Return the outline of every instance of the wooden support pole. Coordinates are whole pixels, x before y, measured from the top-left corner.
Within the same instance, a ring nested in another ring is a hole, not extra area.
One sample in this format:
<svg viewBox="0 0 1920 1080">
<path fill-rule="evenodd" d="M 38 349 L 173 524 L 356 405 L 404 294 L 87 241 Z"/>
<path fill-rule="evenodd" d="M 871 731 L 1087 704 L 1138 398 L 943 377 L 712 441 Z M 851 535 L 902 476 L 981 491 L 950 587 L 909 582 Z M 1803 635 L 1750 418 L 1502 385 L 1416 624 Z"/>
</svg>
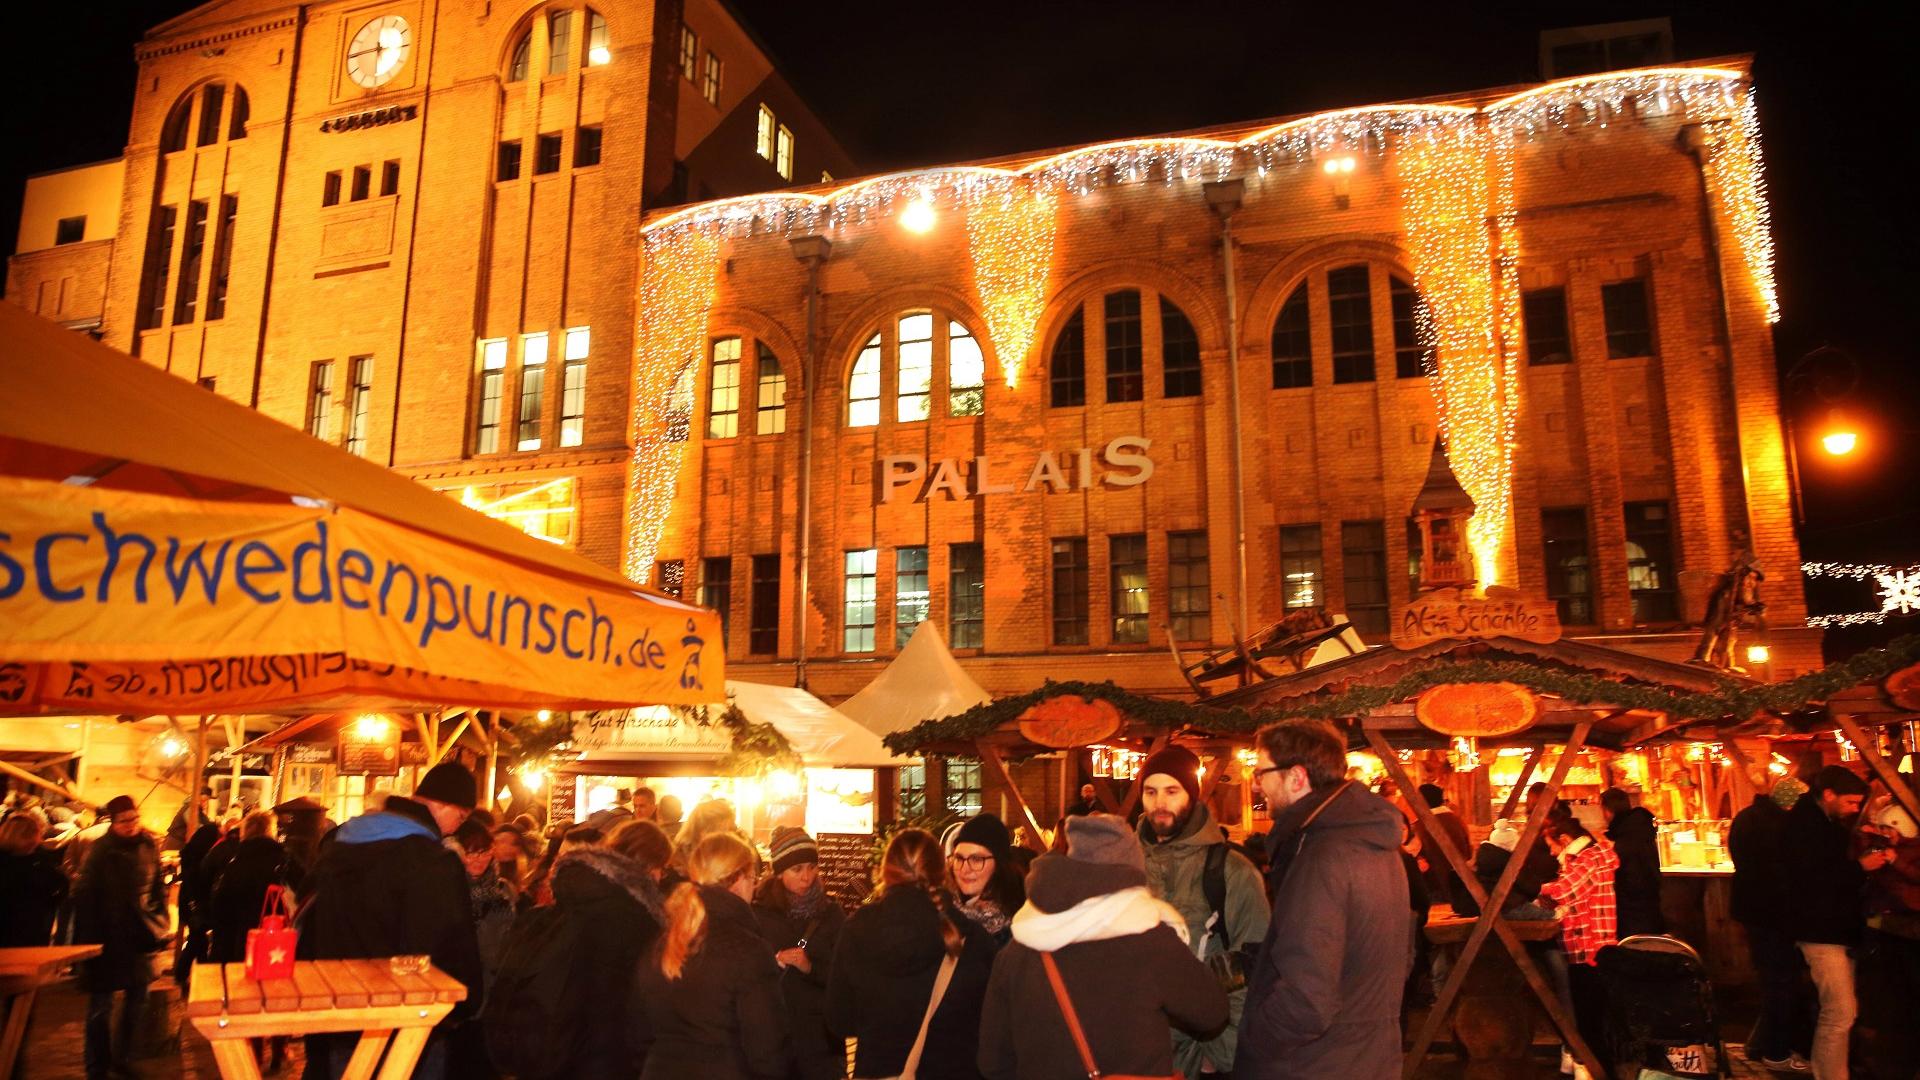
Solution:
<svg viewBox="0 0 1920 1080">
<path fill-rule="evenodd" d="M 1736 814 L 1750 804 L 1758 793 L 1766 790 L 1764 767 L 1757 770 L 1753 760 L 1735 738 L 1728 736 L 1721 742 L 1731 762 L 1729 770 L 1733 782 L 1734 804 L 1731 809 Z"/>
<path fill-rule="evenodd" d="M 1544 754 L 1545 746 L 1544 742 L 1535 742 L 1523 764 L 1518 776 L 1503 805 L 1499 817 L 1510 819 L 1519 803 Z"/>
<path fill-rule="evenodd" d="M 1026 826 L 1030 844 L 1036 851 L 1046 852 L 1047 844 L 1045 833 L 1027 801 L 1014 783 L 998 747 L 987 743 L 978 743 L 977 747 L 981 759 L 1000 782 L 1019 811 Z"/>
<path fill-rule="evenodd" d="M 71 800 L 97 809 L 96 805 L 82 798 L 77 790 L 46 779 L 6 761 L 0 761 L 0 772 L 19 780 L 50 790 Z"/>
<path fill-rule="evenodd" d="M 1916 820 L 1920 822 L 1920 797 L 1916 796 L 1914 789 L 1880 753 L 1876 744 L 1851 715 L 1832 711 L 1833 718 L 1872 770 L 1890 790 L 1891 794 Z"/>
<path fill-rule="evenodd" d="M 186 785 L 187 793 L 185 818 L 186 836 L 191 837 L 198 829 L 200 822 L 199 799 L 208 757 L 206 745 L 208 729 L 211 723 L 211 717 L 203 715 L 198 719 L 192 769 Z"/>
<path fill-rule="evenodd" d="M 1410 806 L 1482 910 L 1432 1008 L 1426 1016 L 1405 1063 L 1405 1078 L 1413 1080 L 1462 988 L 1473 961 L 1489 933 L 1498 934 L 1531 989 L 1554 1022 L 1573 1056 L 1595 1076 L 1607 1075 L 1579 1033 L 1577 1025 L 1501 913 L 1529 851 L 1544 829 L 1546 814 L 1532 815 L 1491 895 L 1477 879 L 1466 853 L 1459 850 L 1422 799 L 1409 799 Z M 1573 729 L 1549 780 L 1546 795 L 1548 805 L 1556 799 L 1573 761 L 1589 733 L 1593 721 L 1583 721 Z M 1378 731 L 1366 731 L 1367 741 L 1397 784 L 1405 788 L 1411 783 L 1396 754 Z"/>
</svg>

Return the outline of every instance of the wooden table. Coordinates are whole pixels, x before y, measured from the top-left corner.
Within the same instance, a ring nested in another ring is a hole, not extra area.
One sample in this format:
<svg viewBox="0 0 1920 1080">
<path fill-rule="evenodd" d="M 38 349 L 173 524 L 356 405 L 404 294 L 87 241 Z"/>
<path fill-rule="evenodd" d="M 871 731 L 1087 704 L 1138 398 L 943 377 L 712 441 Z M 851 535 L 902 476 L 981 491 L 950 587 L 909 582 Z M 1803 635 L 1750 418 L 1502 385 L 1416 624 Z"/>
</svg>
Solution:
<svg viewBox="0 0 1920 1080">
<path fill-rule="evenodd" d="M 17 1055 L 24 1041 L 29 1017 L 39 988 L 50 982 L 61 969 L 72 963 L 99 955 L 102 945 L 90 945 L 13 948 L 0 949 L 0 994 L 8 1000 L 4 1036 L 0 1038 L 0 1078 L 12 1076 Z"/>
<path fill-rule="evenodd" d="M 291 978 L 258 982 L 247 978 L 245 964 L 197 964 L 192 968 L 187 1007 L 188 1018 L 209 1041 L 224 1080 L 260 1080 L 257 1064 L 247 1038 L 358 1031 L 362 1033 L 342 1080 L 368 1080 L 385 1050 L 386 1060 L 378 1080 L 401 1080 L 410 1076 L 434 1026 L 468 995 L 465 986 L 431 965 L 422 974 L 395 974 L 387 959 L 298 961 Z"/>
<path fill-rule="evenodd" d="M 1461 1075 L 1470 1080 L 1518 1080 L 1538 1074 L 1530 1058 L 1536 1022 L 1544 1017 L 1513 960 L 1504 951 L 1486 950 L 1475 958 L 1450 1021 L 1464 1061 Z M 1476 919 L 1454 915 L 1447 905 L 1434 905 L 1424 932 L 1433 946 L 1456 955 L 1472 931 Z M 1551 941 L 1560 931 L 1557 920 L 1505 920 L 1523 942 Z"/>
</svg>

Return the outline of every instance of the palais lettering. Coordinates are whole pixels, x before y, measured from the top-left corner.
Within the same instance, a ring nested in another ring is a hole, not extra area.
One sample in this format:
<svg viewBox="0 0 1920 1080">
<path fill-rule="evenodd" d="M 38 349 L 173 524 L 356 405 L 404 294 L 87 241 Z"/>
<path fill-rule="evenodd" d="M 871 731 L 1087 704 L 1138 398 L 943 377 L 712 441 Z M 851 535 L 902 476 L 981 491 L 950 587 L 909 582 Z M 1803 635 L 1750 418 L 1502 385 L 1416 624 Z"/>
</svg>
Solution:
<svg viewBox="0 0 1920 1080">
<path fill-rule="evenodd" d="M 1039 492 L 1060 493 L 1089 490 L 1096 485 L 1119 488 L 1142 485 L 1154 475 L 1155 463 L 1146 453 L 1152 441 L 1144 436 L 1123 436 L 1111 440 L 1102 448 L 1083 447 L 1062 451 L 1043 451 L 1029 462 L 1015 462 L 987 457 L 937 459 L 930 464 L 923 454 L 897 454 L 884 456 L 880 481 L 882 503 L 888 503 L 908 492 L 916 503 L 943 494 L 950 500 L 964 501 L 977 496 Z"/>
</svg>

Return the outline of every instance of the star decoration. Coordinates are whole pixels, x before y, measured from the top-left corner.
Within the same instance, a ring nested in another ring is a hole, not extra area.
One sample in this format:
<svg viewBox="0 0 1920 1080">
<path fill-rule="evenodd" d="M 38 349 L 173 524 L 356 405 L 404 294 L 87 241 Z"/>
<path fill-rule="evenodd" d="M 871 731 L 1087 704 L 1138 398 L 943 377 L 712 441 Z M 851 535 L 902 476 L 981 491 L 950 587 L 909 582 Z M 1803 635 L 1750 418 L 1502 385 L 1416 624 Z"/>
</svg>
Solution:
<svg viewBox="0 0 1920 1080">
<path fill-rule="evenodd" d="M 1920 572 L 1910 575 L 1906 570 L 1898 570 L 1891 573 L 1882 573 L 1875 575 L 1881 591 L 1882 611 L 1906 615 L 1920 608 Z"/>
<path fill-rule="evenodd" d="M 268 957 L 269 964 L 273 966 L 278 966 L 283 965 L 288 957 L 284 948 L 274 948 L 269 950 Z"/>
</svg>

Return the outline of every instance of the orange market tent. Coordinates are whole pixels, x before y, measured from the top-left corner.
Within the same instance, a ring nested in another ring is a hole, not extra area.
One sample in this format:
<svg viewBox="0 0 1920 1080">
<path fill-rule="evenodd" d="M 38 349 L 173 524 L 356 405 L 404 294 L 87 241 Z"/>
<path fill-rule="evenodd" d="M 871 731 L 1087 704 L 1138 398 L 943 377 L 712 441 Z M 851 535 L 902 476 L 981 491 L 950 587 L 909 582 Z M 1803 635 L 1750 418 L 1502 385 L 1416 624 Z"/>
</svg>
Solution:
<svg viewBox="0 0 1920 1080">
<path fill-rule="evenodd" d="M 0 715 L 308 712 L 328 709 L 472 706 L 563 709 L 718 702 L 725 682 L 716 614 L 644 588 L 566 549 L 532 537 L 400 475 L 8 304 L 0 302 Z"/>
</svg>

